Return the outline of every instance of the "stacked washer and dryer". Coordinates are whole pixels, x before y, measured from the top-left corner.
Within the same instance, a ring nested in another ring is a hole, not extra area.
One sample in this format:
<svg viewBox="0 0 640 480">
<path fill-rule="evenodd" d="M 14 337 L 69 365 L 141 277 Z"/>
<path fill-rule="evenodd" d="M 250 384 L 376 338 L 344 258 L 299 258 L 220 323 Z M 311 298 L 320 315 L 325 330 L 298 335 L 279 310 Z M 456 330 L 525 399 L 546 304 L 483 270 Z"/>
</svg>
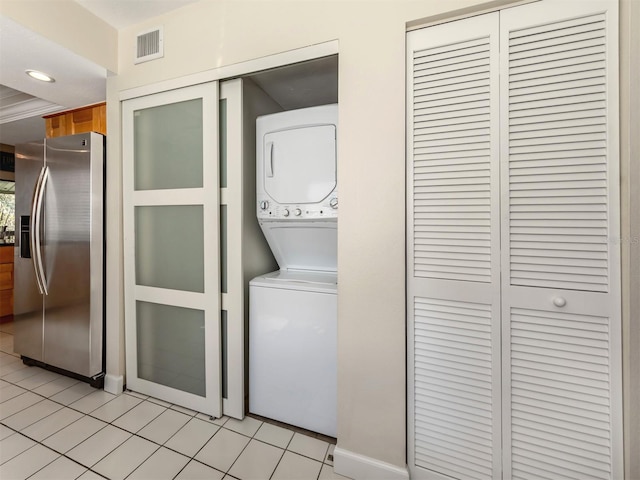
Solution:
<svg viewBox="0 0 640 480">
<path fill-rule="evenodd" d="M 250 283 L 249 376 L 249 409 L 252 413 L 330 436 L 336 437 L 337 383 L 337 217 L 338 213 L 336 144 L 337 124 L 337 105 L 333 104 L 278 113 L 259 117 L 256 122 L 257 210 L 258 221 L 280 269 L 255 278 Z"/>
</svg>

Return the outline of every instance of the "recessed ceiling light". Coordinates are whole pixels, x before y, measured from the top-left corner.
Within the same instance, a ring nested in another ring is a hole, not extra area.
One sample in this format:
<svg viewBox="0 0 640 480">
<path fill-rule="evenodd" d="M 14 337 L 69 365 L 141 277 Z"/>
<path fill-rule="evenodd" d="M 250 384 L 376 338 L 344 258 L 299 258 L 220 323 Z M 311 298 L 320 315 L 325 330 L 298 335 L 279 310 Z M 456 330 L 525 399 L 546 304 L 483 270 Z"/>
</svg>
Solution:
<svg viewBox="0 0 640 480">
<path fill-rule="evenodd" d="M 45 82 L 55 82 L 54 78 L 42 72 L 35 70 L 26 70 L 25 73 L 31 77 L 38 80 Z"/>
</svg>

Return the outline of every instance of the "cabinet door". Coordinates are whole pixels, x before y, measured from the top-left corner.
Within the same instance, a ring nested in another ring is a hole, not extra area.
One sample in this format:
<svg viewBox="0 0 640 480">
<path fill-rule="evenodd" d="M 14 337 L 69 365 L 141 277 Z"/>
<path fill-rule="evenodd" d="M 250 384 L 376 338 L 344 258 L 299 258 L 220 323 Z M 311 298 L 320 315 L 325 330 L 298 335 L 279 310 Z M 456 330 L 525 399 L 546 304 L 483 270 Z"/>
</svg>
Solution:
<svg viewBox="0 0 640 480">
<path fill-rule="evenodd" d="M 617 2 L 543 2 L 501 11 L 501 101 L 503 233 L 502 237 L 504 409 L 504 478 L 552 478 L 557 479 L 622 478 L 620 315 L 618 193 Z"/>
<path fill-rule="evenodd" d="M 219 209 L 218 150 L 218 84 L 213 82 L 130 100 L 123 103 L 123 158 L 126 346 L 127 352 L 127 388 L 215 416 L 221 416 L 220 365 Z"/>
<path fill-rule="evenodd" d="M 494 13 L 409 33 L 408 40 L 407 210 L 408 369 L 409 457 L 412 478 L 494 479 L 500 477 L 500 261 L 499 184 L 498 14 Z"/>
</svg>

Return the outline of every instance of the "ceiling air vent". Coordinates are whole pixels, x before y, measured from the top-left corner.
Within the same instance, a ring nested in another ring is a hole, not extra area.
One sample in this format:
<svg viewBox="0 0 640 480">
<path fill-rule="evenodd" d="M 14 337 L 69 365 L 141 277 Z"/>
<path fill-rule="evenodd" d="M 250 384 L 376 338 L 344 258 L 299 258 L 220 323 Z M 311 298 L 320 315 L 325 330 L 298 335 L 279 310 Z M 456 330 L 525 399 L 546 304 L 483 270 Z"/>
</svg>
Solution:
<svg viewBox="0 0 640 480">
<path fill-rule="evenodd" d="M 163 57 L 163 31 L 162 27 L 158 27 L 139 33 L 136 38 L 135 64 L 141 63 Z"/>
</svg>

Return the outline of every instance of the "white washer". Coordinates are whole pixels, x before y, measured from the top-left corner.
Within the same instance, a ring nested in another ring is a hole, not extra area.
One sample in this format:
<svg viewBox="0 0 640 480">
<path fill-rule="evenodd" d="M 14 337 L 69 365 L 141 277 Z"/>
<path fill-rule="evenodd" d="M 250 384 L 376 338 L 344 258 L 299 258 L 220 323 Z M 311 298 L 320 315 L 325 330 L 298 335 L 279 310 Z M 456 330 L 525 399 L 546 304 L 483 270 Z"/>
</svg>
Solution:
<svg viewBox="0 0 640 480">
<path fill-rule="evenodd" d="M 257 215 L 262 230 L 281 269 L 253 279 L 250 283 L 249 362 L 249 411 L 253 413 L 334 437 L 337 429 L 337 218 L 338 212 L 336 160 L 337 105 L 327 105 L 263 116 L 257 119 L 256 159 Z"/>
<path fill-rule="evenodd" d="M 278 271 L 258 277 L 250 281 L 250 342 L 249 379 L 250 383 L 249 408 L 252 413 L 334 437 L 336 436 L 337 387 L 337 294 L 336 275 L 331 273 L 297 272 Z"/>
</svg>

